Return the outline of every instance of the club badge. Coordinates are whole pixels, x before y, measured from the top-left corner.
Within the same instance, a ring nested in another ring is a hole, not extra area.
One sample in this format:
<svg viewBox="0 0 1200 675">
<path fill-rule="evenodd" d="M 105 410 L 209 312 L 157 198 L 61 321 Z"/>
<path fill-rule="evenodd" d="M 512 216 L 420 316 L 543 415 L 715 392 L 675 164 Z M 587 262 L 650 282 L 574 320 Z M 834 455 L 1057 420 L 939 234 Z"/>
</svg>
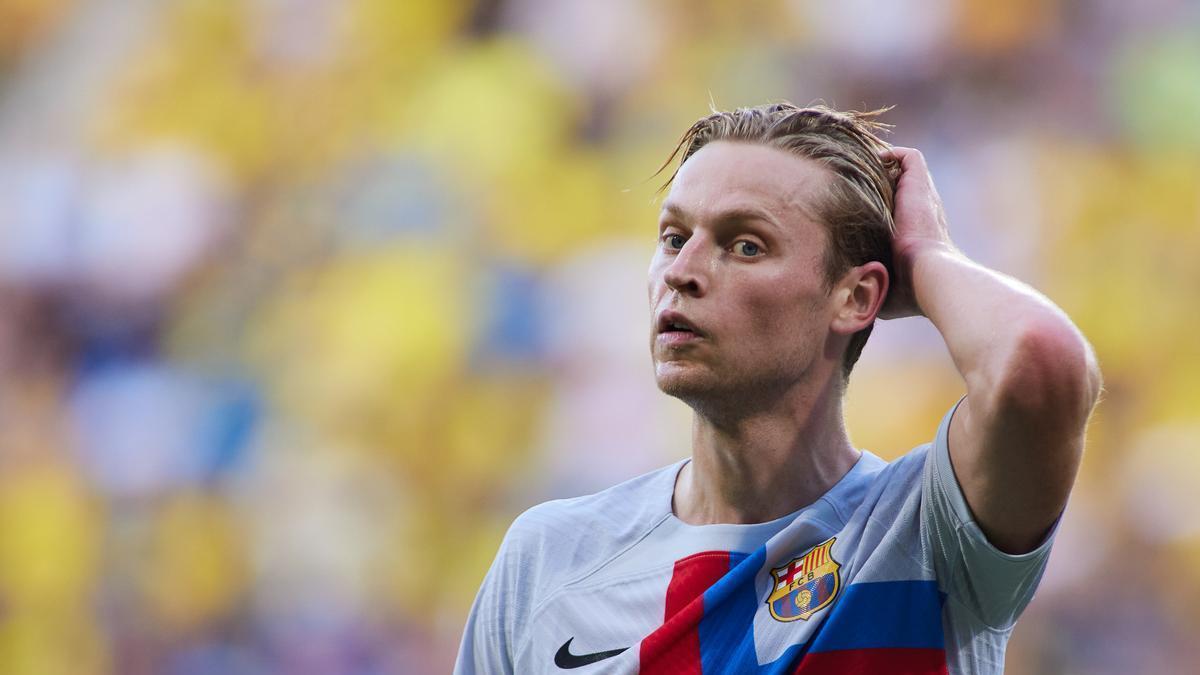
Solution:
<svg viewBox="0 0 1200 675">
<path fill-rule="evenodd" d="M 837 538 L 833 537 L 786 564 L 770 570 L 774 581 L 774 588 L 766 602 L 773 617 L 777 620 L 785 622 L 805 620 L 834 601 L 840 591 L 840 564 L 832 557 L 831 549 Z"/>
</svg>

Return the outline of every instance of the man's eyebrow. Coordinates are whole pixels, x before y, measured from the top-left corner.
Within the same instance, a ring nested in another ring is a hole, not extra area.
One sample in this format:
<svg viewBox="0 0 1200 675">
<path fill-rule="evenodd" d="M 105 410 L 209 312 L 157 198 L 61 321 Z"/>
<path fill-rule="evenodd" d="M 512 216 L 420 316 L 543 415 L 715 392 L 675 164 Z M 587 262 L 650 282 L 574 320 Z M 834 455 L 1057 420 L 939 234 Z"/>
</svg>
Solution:
<svg viewBox="0 0 1200 675">
<path fill-rule="evenodd" d="M 733 222 L 753 220 L 763 221 L 769 223 L 777 223 L 776 219 L 766 211 L 756 208 L 748 207 L 735 207 L 719 212 L 716 217 L 718 222 Z M 690 217 L 687 211 L 673 203 L 665 203 L 662 209 L 663 214 L 668 215 L 682 221 L 689 221 Z"/>
<path fill-rule="evenodd" d="M 672 203 L 664 203 L 659 215 L 669 215 L 681 220 L 687 220 L 687 213 L 680 207 Z"/>
</svg>

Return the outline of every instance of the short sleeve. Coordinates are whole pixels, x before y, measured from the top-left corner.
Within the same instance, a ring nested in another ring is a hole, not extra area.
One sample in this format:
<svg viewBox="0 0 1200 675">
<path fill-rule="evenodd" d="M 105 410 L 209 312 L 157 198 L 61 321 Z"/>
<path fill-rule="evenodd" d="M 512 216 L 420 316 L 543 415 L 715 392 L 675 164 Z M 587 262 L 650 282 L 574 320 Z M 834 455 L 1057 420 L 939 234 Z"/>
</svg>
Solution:
<svg viewBox="0 0 1200 675">
<path fill-rule="evenodd" d="M 466 623 L 454 670 L 454 675 L 509 675 L 513 674 L 515 613 L 522 603 L 519 596 L 517 560 L 510 531 L 502 545 L 475 598 Z"/>
<path fill-rule="evenodd" d="M 990 543 L 974 519 L 953 469 L 948 444 L 950 420 L 965 396 L 943 417 L 924 468 L 921 516 L 940 589 L 971 612 L 977 620 L 994 629 L 1009 629 L 1030 601 L 1042 576 L 1058 526 L 1057 521 L 1040 545 L 1028 553 L 1013 555 L 1001 551 Z"/>
</svg>

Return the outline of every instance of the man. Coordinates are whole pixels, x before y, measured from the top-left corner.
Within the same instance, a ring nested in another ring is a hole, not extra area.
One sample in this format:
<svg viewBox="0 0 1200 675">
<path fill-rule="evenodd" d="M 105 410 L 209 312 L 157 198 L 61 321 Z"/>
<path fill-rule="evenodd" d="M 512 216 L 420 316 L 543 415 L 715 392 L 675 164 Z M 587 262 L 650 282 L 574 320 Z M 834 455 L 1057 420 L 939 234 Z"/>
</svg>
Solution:
<svg viewBox="0 0 1200 675">
<path fill-rule="evenodd" d="M 455 671 L 461 673 L 798 673 L 1002 673 L 1006 639 L 1038 583 L 1082 454 L 1085 426 L 1100 389 L 1100 374 L 1088 343 L 1061 310 L 1030 287 L 970 261 L 952 244 L 942 207 L 920 152 L 880 142 L 872 115 L 780 104 L 714 114 L 697 122 L 681 140 L 682 159 L 661 212 L 659 244 L 650 267 L 651 347 L 658 387 L 694 409 L 692 458 L 590 496 L 541 504 L 516 519 L 473 605 Z M 932 441 L 890 464 L 851 445 L 841 417 L 846 381 L 876 317 L 925 316 L 938 328 L 966 385 L 966 395 L 946 414 Z"/>
</svg>

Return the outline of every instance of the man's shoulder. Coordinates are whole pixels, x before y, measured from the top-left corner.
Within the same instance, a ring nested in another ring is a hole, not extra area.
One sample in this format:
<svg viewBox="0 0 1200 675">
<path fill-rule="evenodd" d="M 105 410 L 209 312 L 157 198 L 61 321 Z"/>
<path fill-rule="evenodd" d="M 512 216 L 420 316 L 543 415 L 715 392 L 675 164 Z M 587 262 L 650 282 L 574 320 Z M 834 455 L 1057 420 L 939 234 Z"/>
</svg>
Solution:
<svg viewBox="0 0 1200 675">
<path fill-rule="evenodd" d="M 919 499 L 928 456 L 931 448 L 930 443 L 915 447 L 891 461 L 886 461 L 873 454 L 864 452 L 865 467 L 858 475 L 858 479 L 850 489 L 838 492 L 838 508 L 850 511 L 865 509 L 869 511 L 893 512 L 901 502 Z"/>
<path fill-rule="evenodd" d="M 924 468 L 927 456 L 932 446 L 927 443 L 916 447 L 891 460 L 885 460 L 868 451 L 864 451 L 863 469 L 859 475 L 860 488 L 867 491 L 885 489 L 909 482 L 920 476 Z"/>
<path fill-rule="evenodd" d="M 676 462 L 592 494 L 543 502 L 528 509 L 515 519 L 506 538 L 511 544 L 520 546 L 543 545 L 557 545 L 585 539 L 595 545 L 607 540 L 621 540 L 646 527 L 670 512 L 670 503 L 674 481 L 682 462 Z"/>
<path fill-rule="evenodd" d="M 926 443 L 915 447 L 896 458 L 888 462 L 881 472 L 881 478 L 890 481 L 904 480 L 914 475 L 919 476 L 923 472 L 927 457 L 932 447 L 932 443 Z"/>
</svg>

